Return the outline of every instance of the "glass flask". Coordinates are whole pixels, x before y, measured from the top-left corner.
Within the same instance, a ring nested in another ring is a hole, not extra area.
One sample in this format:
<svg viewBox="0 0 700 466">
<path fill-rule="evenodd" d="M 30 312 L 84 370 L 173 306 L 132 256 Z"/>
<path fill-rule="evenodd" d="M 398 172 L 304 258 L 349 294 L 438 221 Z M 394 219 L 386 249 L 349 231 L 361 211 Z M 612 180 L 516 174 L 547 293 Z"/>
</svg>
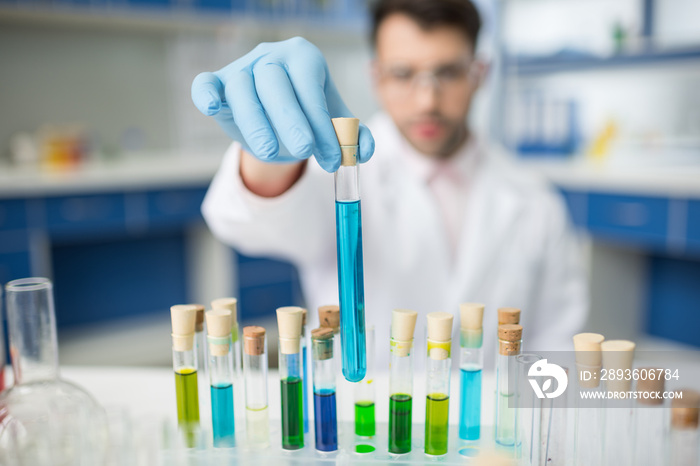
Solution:
<svg viewBox="0 0 700 466">
<path fill-rule="evenodd" d="M 9 345 L 15 385 L 0 395 L 0 464 L 7 465 L 59 466 L 64 465 L 85 465 L 106 464 L 107 438 L 107 419 L 104 411 L 89 394 L 79 387 L 61 379 L 59 374 L 57 342 L 52 282 L 45 278 L 27 278 L 9 282 L 6 286 L 6 295 Z"/>
</svg>

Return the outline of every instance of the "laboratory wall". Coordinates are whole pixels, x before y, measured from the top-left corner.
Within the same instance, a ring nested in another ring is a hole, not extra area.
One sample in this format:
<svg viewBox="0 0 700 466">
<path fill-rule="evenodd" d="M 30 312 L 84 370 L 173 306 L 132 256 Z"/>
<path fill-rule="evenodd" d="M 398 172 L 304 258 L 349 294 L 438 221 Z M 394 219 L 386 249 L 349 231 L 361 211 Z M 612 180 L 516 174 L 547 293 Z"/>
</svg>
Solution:
<svg viewBox="0 0 700 466">
<path fill-rule="evenodd" d="M 207 301 L 230 294 L 240 298 L 242 323 L 265 323 L 272 331 L 268 341 L 275 341 L 273 308 L 286 304 L 304 304 L 296 269 L 278 258 L 247 257 L 218 242 L 206 228 L 199 209 L 208 186 L 230 141 L 213 120 L 197 112 L 190 99 L 190 84 L 198 72 L 218 70 L 262 42 L 302 35 L 317 45 L 325 55 L 332 75 L 349 108 L 363 121 L 379 110 L 372 88 L 365 2 L 327 2 L 335 8 L 326 13 L 273 10 L 259 11 L 240 2 L 194 2 L 183 11 L 184 2 L 120 2 L 94 2 L 89 8 L 68 1 L 43 4 L 0 0 L 0 282 L 31 275 L 47 275 L 55 280 L 61 362 L 67 364 L 170 364 L 169 304 Z M 591 309 L 586 330 L 638 340 L 643 345 L 700 345 L 700 340 L 672 322 L 690 321 L 700 314 L 698 286 L 687 277 L 700 277 L 700 56 L 699 8 L 694 0 L 571 0 L 477 1 L 485 19 L 479 54 L 490 67 L 469 119 L 472 127 L 506 152 L 521 168 L 546 178 L 563 194 L 582 245 L 582 260 L 588 273 Z M 126 338 L 132 344 L 116 353 L 112 350 Z"/>
</svg>

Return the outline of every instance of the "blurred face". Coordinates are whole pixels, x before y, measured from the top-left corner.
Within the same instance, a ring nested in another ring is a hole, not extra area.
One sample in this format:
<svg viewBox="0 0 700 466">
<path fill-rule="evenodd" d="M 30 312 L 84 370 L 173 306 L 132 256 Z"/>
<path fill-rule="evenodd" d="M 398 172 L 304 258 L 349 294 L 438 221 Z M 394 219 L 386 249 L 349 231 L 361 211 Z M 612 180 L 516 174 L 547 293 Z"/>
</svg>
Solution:
<svg viewBox="0 0 700 466">
<path fill-rule="evenodd" d="M 432 158 L 447 158 L 454 154 L 467 137 L 466 120 L 472 97 L 477 87 L 478 78 L 473 61 L 473 46 L 459 29 L 448 25 L 425 31 L 412 18 L 400 13 L 396 13 L 387 17 L 378 27 L 376 45 L 376 59 L 373 65 L 374 80 L 377 94 L 385 110 L 391 117 L 402 134 L 416 150 Z"/>
</svg>

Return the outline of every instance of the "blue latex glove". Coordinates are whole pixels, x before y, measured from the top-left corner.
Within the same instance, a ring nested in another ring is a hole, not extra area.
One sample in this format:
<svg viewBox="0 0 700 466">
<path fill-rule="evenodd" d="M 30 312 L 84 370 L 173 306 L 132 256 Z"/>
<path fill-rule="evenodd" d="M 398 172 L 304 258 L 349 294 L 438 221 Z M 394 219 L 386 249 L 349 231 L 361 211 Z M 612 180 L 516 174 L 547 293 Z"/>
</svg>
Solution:
<svg viewBox="0 0 700 466">
<path fill-rule="evenodd" d="M 318 48 L 303 38 L 296 37 L 285 41 L 260 44 L 247 54 L 218 71 L 201 73 L 194 79 L 191 92 L 194 104 L 204 115 L 212 116 L 231 138 L 242 143 L 244 148 L 260 160 L 271 162 L 292 162 L 306 159 L 313 155 L 324 170 L 334 172 L 340 167 L 341 153 L 330 118 L 352 116 L 339 94 L 331 78 L 325 59 Z M 358 161 L 362 163 L 368 161 L 374 152 L 374 139 L 366 126 L 360 124 Z"/>
</svg>

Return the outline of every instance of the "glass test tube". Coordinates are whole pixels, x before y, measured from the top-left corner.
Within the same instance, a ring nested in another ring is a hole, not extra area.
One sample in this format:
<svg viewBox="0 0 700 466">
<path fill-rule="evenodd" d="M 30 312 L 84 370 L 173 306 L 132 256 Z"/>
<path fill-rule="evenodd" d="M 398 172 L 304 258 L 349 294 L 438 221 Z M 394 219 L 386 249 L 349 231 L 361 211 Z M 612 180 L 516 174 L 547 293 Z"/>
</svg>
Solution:
<svg viewBox="0 0 700 466">
<path fill-rule="evenodd" d="M 371 437 L 376 434 L 375 413 L 375 398 L 374 369 L 373 358 L 369 358 L 367 362 L 367 370 L 365 378 L 359 382 L 354 387 L 355 411 L 355 434 L 362 437 Z M 367 354 L 374 355 L 375 330 L 373 326 L 367 328 L 366 338 L 367 342 Z"/>
<path fill-rule="evenodd" d="M 480 439 L 482 374 L 483 362 L 483 331 L 482 327 L 484 304 L 467 303 L 460 305 L 461 328 L 460 333 L 460 402 L 459 435 L 460 439 L 473 441 Z"/>
<path fill-rule="evenodd" d="M 207 330 L 207 338 L 209 346 L 209 370 L 213 439 L 214 448 L 229 448 L 235 446 L 234 386 L 234 378 L 231 348 L 231 312 L 226 309 L 217 309 L 206 312 Z"/>
<path fill-rule="evenodd" d="M 427 342 L 426 387 L 425 448 L 425 454 L 437 456 L 446 454 L 448 449 L 448 435 L 449 403 L 451 368 L 451 339 L 453 319 L 453 315 L 445 312 L 434 312 L 427 315 L 428 338 Z"/>
<path fill-rule="evenodd" d="M 296 450 L 304 447 L 303 413 L 302 362 L 300 342 L 303 313 L 301 307 L 283 307 L 277 309 L 277 315 L 279 334 L 279 365 L 281 404 L 282 448 L 288 450 Z"/>
<path fill-rule="evenodd" d="M 392 314 L 391 337 L 390 385 L 389 440 L 389 453 L 396 454 L 402 454 L 411 452 L 413 376 L 413 356 L 412 352 L 413 338 L 417 316 L 417 312 L 408 310 L 394 310 Z"/>
<path fill-rule="evenodd" d="M 567 418 L 568 408 L 568 392 L 564 391 L 561 395 L 555 398 L 546 398 L 542 400 L 541 433 L 540 438 L 541 442 L 540 457 L 540 463 L 549 466 L 562 466 L 569 463 L 569 459 L 567 456 L 567 430 L 568 422 Z M 570 381 L 570 376 L 568 367 L 562 366 L 568 381 Z"/>
<path fill-rule="evenodd" d="M 361 216 L 359 185 L 359 168 L 357 161 L 359 120 L 352 118 L 333 118 L 333 123 L 342 153 L 341 165 L 335 173 L 335 197 L 338 275 L 341 316 L 342 373 L 349 382 L 358 382 L 365 376 L 366 368 L 364 289 Z"/>
<path fill-rule="evenodd" d="M 664 464 L 665 460 L 664 449 L 664 440 L 668 435 L 668 428 L 667 409 L 665 409 L 662 394 L 666 382 L 663 376 L 663 368 L 646 368 L 639 369 L 640 377 L 637 383 L 637 393 L 646 394 L 647 398 L 643 396 L 637 399 L 637 435 L 634 462 L 635 466 L 651 466 Z M 653 381 L 649 374 L 653 374 Z"/>
<path fill-rule="evenodd" d="M 578 392 L 575 401 L 574 426 L 574 466 L 586 466 L 594 464 L 602 464 L 603 424 L 603 409 L 602 398 L 598 398 L 597 394 L 600 390 L 600 374 L 602 366 L 601 343 L 605 340 L 603 335 L 592 333 L 581 333 L 573 336 L 577 371 L 577 384 Z"/>
<path fill-rule="evenodd" d="M 669 452 L 668 456 L 670 466 L 695 466 L 700 464 L 699 459 L 700 432 L 699 427 L 700 397 L 700 393 L 694 390 L 686 389 L 681 389 L 682 398 L 674 398 L 671 402 L 671 429 L 669 441 Z"/>
<path fill-rule="evenodd" d="M 504 307 L 497 310 L 498 321 L 497 332 L 500 326 L 506 324 L 520 324 L 520 318 L 521 310 L 517 308 Z M 498 341 L 498 333 L 497 335 L 496 354 L 499 354 L 500 343 Z M 496 358 L 496 365 L 498 364 L 498 360 Z"/>
<path fill-rule="evenodd" d="M 193 304 L 197 309 L 195 323 L 195 352 L 197 360 L 197 371 L 198 387 L 203 387 L 203 390 L 209 386 L 207 356 L 206 332 L 204 331 L 205 307 L 199 304 Z M 199 399 L 199 405 L 200 412 L 210 412 L 211 409 L 210 398 L 203 396 Z"/>
<path fill-rule="evenodd" d="M 306 327 L 307 311 L 306 309 L 302 309 L 303 314 L 302 321 L 301 341 L 302 363 L 302 387 L 303 403 L 304 433 L 308 433 L 309 429 L 309 403 L 308 384 L 309 386 L 308 377 L 308 359 L 309 357 L 307 349 L 307 338 Z"/>
<path fill-rule="evenodd" d="M 497 392 L 495 418 L 494 422 L 495 428 L 495 440 L 498 445 L 506 447 L 515 447 L 516 435 L 516 423 L 517 383 L 517 365 L 515 358 L 519 355 L 522 342 L 522 326 L 514 324 L 504 324 L 499 326 L 498 332 L 499 340 L 499 352 L 497 356 L 496 387 Z"/>
<path fill-rule="evenodd" d="M 526 353 L 515 356 L 518 372 L 516 386 L 517 399 L 511 401 L 517 403 L 516 420 L 517 424 L 515 441 L 516 451 L 516 457 L 521 459 L 521 465 L 534 466 L 542 464 L 540 457 L 540 438 L 542 430 L 542 400 L 536 396 L 533 390 L 529 388 L 528 377 L 529 371 L 533 364 L 542 359 L 538 354 Z"/>
<path fill-rule="evenodd" d="M 312 330 L 313 380 L 313 389 L 315 424 L 315 445 L 317 450 L 324 452 L 331 452 L 338 450 L 338 432 L 337 421 L 335 367 L 333 349 L 333 330 L 322 327 Z"/>
<path fill-rule="evenodd" d="M 248 326 L 243 329 L 244 352 L 243 361 L 243 366 L 245 377 L 246 433 L 249 446 L 255 449 L 261 449 L 269 446 L 269 424 L 267 379 L 268 371 L 268 361 L 266 332 L 263 327 L 255 326 Z"/>
<path fill-rule="evenodd" d="M 604 403 L 603 456 L 603 464 L 613 466 L 632 463 L 634 455 L 636 431 L 635 412 L 634 401 L 625 395 L 631 388 L 631 378 L 625 377 L 625 373 L 631 373 L 634 354 L 635 343 L 624 340 L 610 340 L 601 343 L 603 366 L 609 374 L 622 374 L 621 378 L 614 376 L 608 377 L 604 388 L 614 398 L 606 398 Z"/>
<path fill-rule="evenodd" d="M 177 402 L 178 424 L 185 434 L 188 447 L 194 447 L 196 431 L 199 424 L 199 404 L 197 374 L 197 360 L 194 342 L 197 307 L 192 305 L 176 305 L 171 307 L 173 353 L 173 367 L 175 375 L 176 397 Z"/>
<path fill-rule="evenodd" d="M 228 309 L 231 313 L 231 333 L 232 351 L 233 367 L 235 378 L 240 381 L 242 378 L 242 354 L 238 318 L 237 299 L 232 297 L 217 298 L 211 302 L 211 306 L 212 310 L 221 309 Z M 243 404 L 243 394 L 241 390 L 237 390 L 234 394 L 235 403 L 239 406 Z"/>
</svg>

